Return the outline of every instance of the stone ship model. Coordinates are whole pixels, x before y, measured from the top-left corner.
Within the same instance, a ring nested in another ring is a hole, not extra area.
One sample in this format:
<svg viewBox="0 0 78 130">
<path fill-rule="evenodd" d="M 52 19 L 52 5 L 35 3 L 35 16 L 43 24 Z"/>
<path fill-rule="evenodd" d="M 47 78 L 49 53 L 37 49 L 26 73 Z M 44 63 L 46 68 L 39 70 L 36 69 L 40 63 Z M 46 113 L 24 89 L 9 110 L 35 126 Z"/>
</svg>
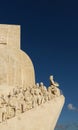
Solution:
<svg viewBox="0 0 78 130">
<path fill-rule="evenodd" d="M 38 83 L 35 82 L 35 74 L 33 65 L 31 60 L 27 54 L 23 52 L 20 48 L 20 26 L 16 25 L 6 25 L 1 24 L 0 27 L 0 129 L 3 130 L 54 130 L 56 124 L 59 116 L 63 107 L 65 100 L 64 96 L 61 93 L 59 87 L 58 89 L 59 84 L 58 83 L 54 81 L 53 76 L 50 76 L 50 86 L 46 88 L 42 82 L 38 84 Z"/>
</svg>

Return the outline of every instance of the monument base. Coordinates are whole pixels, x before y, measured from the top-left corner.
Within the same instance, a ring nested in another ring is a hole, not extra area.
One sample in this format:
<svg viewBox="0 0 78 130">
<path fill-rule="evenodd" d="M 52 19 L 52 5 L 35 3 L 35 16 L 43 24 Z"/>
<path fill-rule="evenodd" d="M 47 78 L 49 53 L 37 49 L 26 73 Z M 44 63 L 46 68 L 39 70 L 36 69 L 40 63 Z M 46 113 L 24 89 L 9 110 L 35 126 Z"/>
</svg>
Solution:
<svg viewBox="0 0 78 130">
<path fill-rule="evenodd" d="M 61 112 L 62 108 L 64 104 L 65 99 L 63 95 L 60 96 L 55 98 L 50 101 L 47 102 L 39 106 L 37 106 L 37 107 L 25 112 L 26 113 L 20 114 L 20 115 L 6 121 L 0 124 L 0 129 L 3 130 L 54 130 L 56 124 L 59 116 Z"/>
</svg>

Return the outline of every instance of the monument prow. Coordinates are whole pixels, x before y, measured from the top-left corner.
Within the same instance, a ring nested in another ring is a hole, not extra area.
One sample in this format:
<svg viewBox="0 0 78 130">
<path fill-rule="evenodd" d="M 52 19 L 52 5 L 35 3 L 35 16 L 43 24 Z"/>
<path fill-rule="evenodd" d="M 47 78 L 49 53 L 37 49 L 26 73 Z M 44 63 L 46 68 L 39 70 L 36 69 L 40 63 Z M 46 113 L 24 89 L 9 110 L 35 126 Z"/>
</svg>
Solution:
<svg viewBox="0 0 78 130">
<path fill-rule="evenodd" d="M 5 122 L 4 121 L 1 125 L 0 123 L 0 129 L 3 130 L 54 130 L 55 127 L 57 122 L 63 106 L 64 104 L 65 99 L 63 95 L 60 95 L 62 96 L 56 98 L 51 101 L 47 102 L 46 103 L 36 107 L 37 108 L 34 108 L 20 115 L 15 117 L 15 118 L 10 119 Z"/>
<path fill-rule="evenodd" d="M 58 89 L 59 84 L 58 83 L 54 81 L 52 74 L 49 79 L 50 81 L 50 86 L 46 87 L 42 82 L 38 84 L 35 80 L 35 73 L 33 64 L 29 56 L 24 52 L 20 49 L 20 26 L 18 25 L 0 25 L 0 129 L 3 130 L 54 130 L 56 124 L 62 109 L 65 101 L 65 97 L 61 93 L 59 87 Z"/>
</svg>

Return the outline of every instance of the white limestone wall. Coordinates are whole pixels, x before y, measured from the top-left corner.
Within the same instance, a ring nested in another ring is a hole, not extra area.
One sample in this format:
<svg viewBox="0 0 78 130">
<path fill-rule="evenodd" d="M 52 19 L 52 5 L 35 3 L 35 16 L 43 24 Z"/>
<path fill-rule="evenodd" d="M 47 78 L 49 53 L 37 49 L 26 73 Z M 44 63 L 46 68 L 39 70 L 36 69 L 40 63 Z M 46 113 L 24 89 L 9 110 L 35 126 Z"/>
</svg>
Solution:
<svg viewBox="0 0 78 130">
<path fill-rule="evenodd" d="M 35 76 L 34 67 L 32 62 L 29 56 L 20 49 L 20 26 L 18 25 L 14 25 L 0 24 L 0 90 L 2 86 L 6 86 L 8 91 L 8 87 L 9 89 L 13 86 L 14 87 L 18 86 L 18 87 L 22 86 L 20 87 L 28 87 L 35 85 Z M 6 89 L 5 87 L 4 89 Z"/>
<path fill-rule="evenodd" d="M 36 108 L 30 110 L 12 119 L 7 120 L 9 121 L 4 122 L 1 124 L 0 125 L 0 130 L 54 130 L 55 126 L 61 111 L 64 104 L 65 99 L 63 95 L 60 96 L 52 100 L 47 102 L 48 103 L 43 104 Z"/>
<path fill-rule="evenodd" d="M 10 48 L 15 48 L 20 49 L 20 26 L 18 25 L 12 25 L 4 24 L 0 24 L 0 46 L 3 45 L 4 46 L 8 46 Z"/>
<path fill-rule="evenodd" d="M 16 87 L 16 86 L 21 87 L 30 87 L 34 85 L 35 85 L 35 76 L 34 67 L 32 62 L 28 55 L 21 50 L 15 49 L 11 49 L 4 47 L 6 48 L 1 48 L 1 45 L 0 47 L 0 86 L 8 86 L 9 88 L 13 86 Z"/>
</svg>

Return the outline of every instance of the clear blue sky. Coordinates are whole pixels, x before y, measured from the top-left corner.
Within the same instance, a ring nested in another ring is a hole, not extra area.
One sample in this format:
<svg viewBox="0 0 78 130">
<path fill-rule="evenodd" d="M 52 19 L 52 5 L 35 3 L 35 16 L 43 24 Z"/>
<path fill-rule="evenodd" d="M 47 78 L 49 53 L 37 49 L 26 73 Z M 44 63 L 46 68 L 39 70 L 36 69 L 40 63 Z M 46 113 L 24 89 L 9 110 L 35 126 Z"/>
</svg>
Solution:
<svg viewBox="0 0 78 130">
<path fill-rule="evenodd" d="M 69 127 L 72 122 L 74 128 L 71 128 L 71 130 L 78 130 L 78 119 L 78 5 L 77 0 L 53 0 L 32 0 L 12 0 L 14 1 L 9 0 L 5 1 L 4 0 L 0 1 L 0 24 L 19 24 L 21 25 L 22 33 L 22 38 L 21 40 L 22 44 L 21 46 L 24 51 L 30 56 L 33 62 L 35 69 L 36 77 L 36 81 L 39 82 L 43 81 L 46 86 L 50 85 L 49 84 L 49 75 L 53 74 L 56 81 L 60 82 L 60 89 L 62 89 L 64 94 L 66 98 L 66 102 L 63 110 L 58 122 L 59 126 L 58 127 L 62 130 L 70 130 L 70 128 L 66 126 L 68 125 Z M 67 105 L 71 103 L 72 105 L 72 109 L 71 107 L 68 111 Z"/>
</svg>

